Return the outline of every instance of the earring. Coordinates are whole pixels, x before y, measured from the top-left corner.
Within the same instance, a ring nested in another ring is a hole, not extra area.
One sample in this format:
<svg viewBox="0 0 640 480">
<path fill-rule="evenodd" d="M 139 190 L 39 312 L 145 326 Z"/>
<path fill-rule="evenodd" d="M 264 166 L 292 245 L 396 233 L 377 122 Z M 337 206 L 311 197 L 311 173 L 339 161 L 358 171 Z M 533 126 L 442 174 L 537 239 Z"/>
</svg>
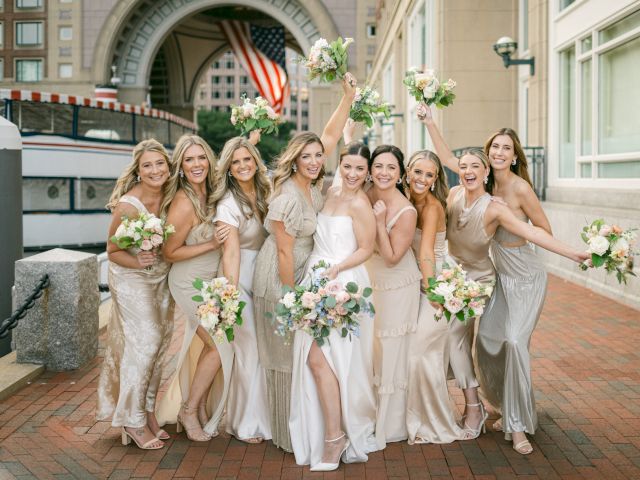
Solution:
<svg viewBox="0 0 640 480">
<path fill-rule="evenodd" d="M 433 192 L 435 189 L 435 182 L 431 185 L 430 190 Z"/>
<path fill-rule="evenodd" d="M 184 173 L 183 170 L 179 170 L 179 177 L 182 178 L 184 177 Z"/>
<path fill-rule="evenodd" d="M 292 166 L 292 170 L 294 173 L 297 172 L 297 165 L 294 163 Z"/>
<path fill-rule="evenodd" d="M 366 182 L 370 182 L 372 181 L 372 177 L 371 174 L 367 174 L 366 178 L 365 179 Z"/>
<path fill-rule="evenodd" d="M 514 158 L 511 163 L 511 165 L 515 166 L 517 162 L 517 158 Z"/>
<path fill-rule="evenodd" d="M 233 176 L 229 170 L 227 173 L 229 177 L 233 177 Z"/>
<path fill-rule="evenodd" d="M 396 182 L 398 185 L 401 185 L 403 182 L 402 178 L 398 178 L 400 179 Z"/>
<path fill-rule="evenodd" d="M 487 175 L 484 179 L 484 181 L 483 181 L 485 185 L 488 184 L 488 177 Z"/>
<path fill-rule="evenodd" d="M 136 177 L 136 181 L 139 182 L 140 182 L 141 177 L 139 176 L 141 175 L 137 175 Z"/>
</svg>

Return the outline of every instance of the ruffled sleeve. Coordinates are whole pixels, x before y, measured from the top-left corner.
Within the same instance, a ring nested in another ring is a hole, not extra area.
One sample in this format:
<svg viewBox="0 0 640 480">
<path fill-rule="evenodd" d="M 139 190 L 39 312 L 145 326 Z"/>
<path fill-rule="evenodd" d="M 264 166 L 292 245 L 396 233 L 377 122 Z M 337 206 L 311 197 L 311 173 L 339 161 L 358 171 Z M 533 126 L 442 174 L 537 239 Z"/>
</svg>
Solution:
<svg viewBox="0 0 640 480">
<path fill-rule="evenodd" d="M 216 222 L 220 221 L 237 228 L 241 225 L 242 213 L 233 195 L 225 195 L 218 203 L 216 207 L 216 214 L 213 221 Z"/>
<path fill-rule="evenodd" d="M 293 237 L 298 237 L 303 227 L 303 212 L 300 200 L 296 195 L 285 192 L 273 199 L 269 206 L 268 213 L 265 220 L 265 228 L 272 234 L 271 221 L 280 221 L 284 223 L 284 227 L 286 232 Z"/>
</svg>

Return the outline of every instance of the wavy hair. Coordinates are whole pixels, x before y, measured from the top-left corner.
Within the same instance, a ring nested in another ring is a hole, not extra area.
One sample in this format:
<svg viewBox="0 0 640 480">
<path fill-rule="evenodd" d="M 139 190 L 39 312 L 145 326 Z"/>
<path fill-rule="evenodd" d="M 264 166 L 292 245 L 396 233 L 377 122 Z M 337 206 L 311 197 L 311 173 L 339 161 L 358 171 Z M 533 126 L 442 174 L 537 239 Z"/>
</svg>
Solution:
<svg viewBox="0 0 640 480">
<path fill-rule="evenodd" d="M 314 132 L 301 132 L 293 137 L 288 143 L 286 147 L 277 160 L 276 168 L 273 175 L 273 190 L 272 195 L 278 195 L 284 182 L 292 176 L 293 171 L 292 169 L 295 162 L 299 157 L 306 146 L 315 143 L 319 143 L 322 147 L 324 153 L 324 146 L 320 138 Z M 325 174 L 325 168 L 323 163 L 317 179 L 312 182 L 313 185 L 320 184 Z"/>
<path fill-rule="evenodd" d="M 268 201 L 271 191 L 271 185 L 267 173 L 267 169 L 262 160 L 259 152 L 255 146 L 243 137 L 233 137 L 226 142 L 221 152 L 217 167 L 217 174 L 218 180 L 213 193 L 213 202 L 217 204 L 218 201 L 223 198 L 227 191 L 230 191 L 240 205 L 243 212 L 246 218 L 251 218 L 254 213 L 251 206 L 251 202 L 240 186 L 236 178 L 229 174 L 234 153 L 241 148 L 246 148 L 255 162 L 256 166 L 256 171 L 253 178 L 256 194 L 256 205 L 260 222 L 266 217 L 268 206 Z"/>
<path fill-rule="evenodd" d="M 472 147 L 470 148 L 464 149 L 458 160 L 458 163 L 462 157 L 466 155 L 470 155 L 474 156 L 480 160 L 486 169 L 490 172 L 491 170 L 489 158 L 487 154 L 485 153 L 483 149 L 476 147 Z M 486 192 L 487 190 L 487 185 L 483 181 L 483 186 Z"/>
<path fill-rule="evenodd" d="M 404 156 L 402 152 L 398 147 L 391 145 L 387 145 L 383 144 L 376 147 L 371 155 L 369 162 L 369 170 L 371 171 L 374 162 L 376 157 L 384 153 L 391 153 L 396 159 L 398 163 L 400 170 L 400 177 L 401 183 L 396 183 L 396 187 L 402 194 L 406 196 L 404 188 L 404 184 L 406 177 L 406 168 L 404 164 Z"/>
<path fill-rule="evenodd" d="M 367 167 L 369 167 L 369 163 L 371 156 L 368 146 L 361 142 L 357 141 L 352 141 L 346 145 L 342 148 L 339 154 L 339 162 L 340 164 L 344 156 L 349 155 L 357 155 L 362 157 L 367 160 Z"/>
<path fill-rule="evenodd" d="M 448 182 L 441 162 L 438 156 L 433 152 L 427 149 L 416 151 L 410 158 L 407 167 L 407 171 L 410 172 L 417 161 L 424 159 L 431 161 L 436 167 L 436 177 L 434 190 L 431 192 L 434 196 L 442 205 L 446 212 L 446 202 L 449 192 Z M 411 192 L 409 184 L 405 176 L 405 189 L 411 201 Z"/>
<path fill-rule="evenodd" d="M 528 170 L 528 162 L 517 133 L 513 129 L 505 127 L 500 129 L 488 138 L 483 150 L 488 157 L 491 145 L 496 137 L 500 135 L 505 135 L 510 137 L 513 143 L 516 161 L 516 165 L 510 165 L 510 170 L 523 179 L 533 188 L 533 184 L 530 178 Z M 489 193 L 493 192 L 495 181 L 492 168 L 491 167 L 486 188 Z"/>
<path fill-rule="evenodd" d="M 147 152 L 154 152 L 160 154 L 165 160 L 169 168 L 171 174 L 172 163 L 166 150 L 162 144 L 154 139 L 148 139 L 140 142 L 135 146 L 132 152 L 132 160 L 125 168 L 118 179 L 107 204 L 106 208 L 112 211 L 115 209 L 121 197 L 131 190 L 136 183 L 138 183 L 137 177 L 139 174 L 139 161 L 143 154 Z M 168 180 L 163 186 L 163 198 L 166 200 L 168 188 Z M 161 216 L 167 213 L 161 209 Z"/>
<path fill-rule="evenodd" d="M 175 146 L 172 157 L 173 169 L 171 176 L 167 183 L 167 193 L 161 209 L 163 211 L 168 210 L 170 204 L 173 200 L 179 189 L 183 190 L 191 202 L 199 222 L 203 223 L 212 219 L 215 214 L 215 203 L 213 200 L 213 194 L 215 186 L 217 182 L 216 167 L 217 158 L 209 145 L 199 136 L 191 134 L 185 134 L 180 137 Z M 198 145 L 203 148 L 209 163 L 209 170 L 205 179 L 206 193 L 206 203 L 204 209 L 202 206 L 194 189 L 185 176 L 180 176 L 183 159 L 187 149 L 194 145 Z"/>
</svg>

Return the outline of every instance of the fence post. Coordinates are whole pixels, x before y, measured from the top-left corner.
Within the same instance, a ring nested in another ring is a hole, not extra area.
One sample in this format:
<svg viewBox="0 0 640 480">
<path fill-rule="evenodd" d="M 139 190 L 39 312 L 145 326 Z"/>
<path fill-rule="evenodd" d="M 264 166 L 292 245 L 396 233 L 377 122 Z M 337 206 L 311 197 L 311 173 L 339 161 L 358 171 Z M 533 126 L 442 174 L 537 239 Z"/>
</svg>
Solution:
<svg viewBox="0 0 640 480">
<path fill-rule="evenodd" d="M 0 224 L 2 231 L 0 238 L 0 322 L 12 315 L 12 287 L 14 283 L 14 263 L 23 257 L 22 197 L 22 143 L 18 127 L 0 115 Z M 0 340 L 0 357 L 8 354 L 11 350 L 11 334 Z"/>
</svg>

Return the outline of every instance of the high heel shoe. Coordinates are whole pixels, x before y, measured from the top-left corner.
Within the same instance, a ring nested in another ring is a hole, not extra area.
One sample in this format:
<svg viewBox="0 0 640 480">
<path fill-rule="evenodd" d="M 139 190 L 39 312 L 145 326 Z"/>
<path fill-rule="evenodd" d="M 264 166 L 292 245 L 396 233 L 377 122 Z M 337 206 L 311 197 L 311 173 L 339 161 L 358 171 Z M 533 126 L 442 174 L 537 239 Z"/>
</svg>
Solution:
<svg viewBox="0 0 640 480">
<path fill-rule="evenodd" d="M 350 445 L 350 441 L 347 439 L 343 448 L 338 457 L 338 461 L 335 463 L 322 462 L 310 468 L 310 471 L 331 471 L 336 470 L 339 466 L 340 461 L 342 456 Z M 345 437 L 346 433 L 343 432 L 339 437 L 329 440 L 325 439 L 325 443 L 332 443 L 337 441 Z"/>
<path fill-rule="evenodd" d="M 184 428 L 187 438 L 192 441 L 205 442 L 210 440 L 212 437 L 202 430 L 199 422 L 196 417 L 196 412 L 185 403 L 184 402 L 179 412 L 177 418 L 176 430 L 179 434 Z"/>
<path fill-rule="evenodd" d="M 484 433 L 486 432 L 486 428 L 485 423 L 489 416 L 489 415 L 486 411 L 482 402 L 474 404 L 466 404 L 466 406 L 470 406 L 475 407 L 479 406 L 481 411 L 482 417 L 481 421 L 477 428 L 473 428 L 467 425 L 466 418 L 463 426 L 463 430 L 464 440 L 468 440 L 477 438 L 481 432 Z"/>
<path fill-rule="evenodd" d="M 138 448 L 145 450 L 153 450 L 160 449 L 164 447 L 164 443 L 162 442 L 156 437 L 148 441 L 141 445 L 138 441 L 136 437 L 130 433 L 126 431 L 125 427 L 122 427 L 121 432 L 121 441 L 123 446 L 129 445 L 133 441 Z M 158 443 L 159 441 L 160 445 L 152 446 L 153 444 Z"/>
</svg>

